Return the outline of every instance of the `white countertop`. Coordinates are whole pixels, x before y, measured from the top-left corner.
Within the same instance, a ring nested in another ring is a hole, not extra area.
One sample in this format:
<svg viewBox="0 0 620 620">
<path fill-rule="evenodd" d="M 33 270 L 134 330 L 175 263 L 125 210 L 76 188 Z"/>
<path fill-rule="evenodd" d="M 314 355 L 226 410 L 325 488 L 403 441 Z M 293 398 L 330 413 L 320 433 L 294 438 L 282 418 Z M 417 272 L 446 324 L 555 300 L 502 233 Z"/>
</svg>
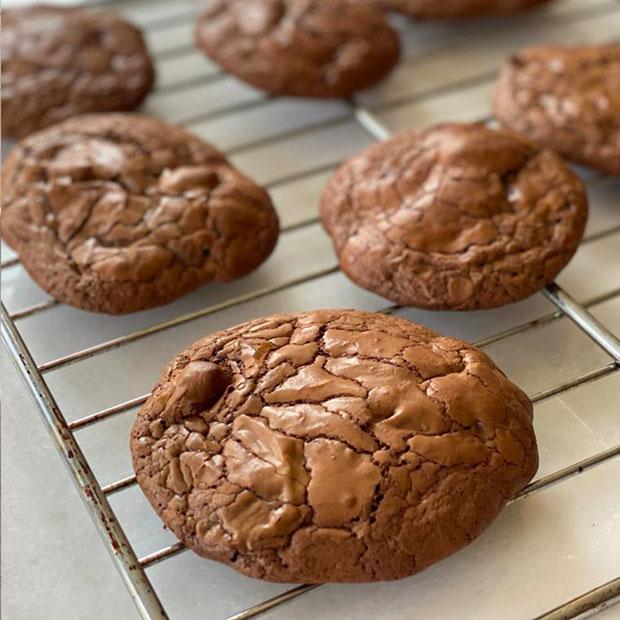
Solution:
<svg viewBox="0 0 620 620">
<path fill-rule="evenodd" d="M 11 314 L 28 313 L 15 321 L 37 363 L 56 365 L 43 374 L 69 422 L 148 393 L 164 364 L 193 340 L 214 330 L 272 312 L 341 306 L 377 311 L 392 305 L 386 300 L 358 288 L 337 271 L 331 243 L 315 219 L 318 196 L 333 165 L 374 140 L 346 102 L 272 99 L 220 71 L 191 45 L 194 4 L 191 0 L 132 0 L 111 4 L 144 26 L 159 69 L 158 89 L 146 101 L 145 112 L 182 123 L 227 152 L 240 168 L 269 187 L 284 229 L 273 256 L 252 275 L 232 284 L 208 286 L 170 305 L 124 317 L 99 316 L 54 303 L 17 264 L 2 268 L 2 299 Z M 563 478 L 511 504 L 473 545 L 419 575 L 396 583 L 321 587 L 267 613 L 268 618 L 418 618 L 422 619 L 483 618 L 510 620 L 536 616 L 620 575 L 620 458 L 606 458 L 576 476 L 565 468 L 620 446 L 620 371 L 609 371 L 611 357 L 567 318 L 553 318 L 554 306 L 543 294 L 491 312 L 453 313 L 399 309 L 396 314 L 482 345 L 500 367 L 532 397 L 598 372 L 601 376 L 536 403 L 534 420 L 542 459 L 537 481 L 564 472 Z M 139 617 L 26 390 L 2 350 L 2 616 L 11 619 L 133 619 Z M 516 17 L 449 24 L 398 22 L 404 46 L 403 60 L 387 80 L 358 98 L 389 131 L 451 120 L 472 121 L 489 118 L 489 93 L 494 73 L 504 56 L 530 42 L 602 42 L 619 38 L 620 4 L 617 0 L 558 0 L 535 13 Z M 557 282 L 618 336 L 620 330 L 620 182 L 581 169 L 592 205 L 585 241 Z M 255 581 L 184 551 L 146 570 L 172 620 L 221 620 L 289 590 L 290 586 Z M 131 408 L 74 432 L 101 486 L 132 475 L 127 437 L 136 410 Z M 153 553 L 174 542 L 134 484 L 108 496 L 113 509 L 139 557 Z M 112 347 L 111 342 L 196 311 L 195 318 Z M 605 620 L 620 618 L 620 605 L 601 613 Z M 77 354 L 74 364 L 60 358 Z M 12 257 L 4 247 L 2 260 Z"/>
<path fill-rule="evenodd" d="M 81 619 L 102 620 L 137 620 L 139 616 L 127 591 L 96 531 L 61 458 L 46 431 L 33 401 L 10 359 L 4 346 L 0 346 L 0 369 L 2 397 L 1 434 L 2 438 L 1 467 L 2 504 L 1 509 L 2 560 L 1 617 L 7 620 L 76 620 Z"/>
</svg>

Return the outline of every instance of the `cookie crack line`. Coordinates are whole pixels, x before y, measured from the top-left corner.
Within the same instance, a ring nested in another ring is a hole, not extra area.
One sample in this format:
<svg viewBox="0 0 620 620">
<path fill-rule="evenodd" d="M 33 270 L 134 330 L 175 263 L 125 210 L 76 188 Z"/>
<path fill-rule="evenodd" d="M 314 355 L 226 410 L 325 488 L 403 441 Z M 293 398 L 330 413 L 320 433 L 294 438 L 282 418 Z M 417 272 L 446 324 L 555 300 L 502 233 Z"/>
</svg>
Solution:
<svg viewBox="0 0 620 620">
<path fill-rule="evenodd" d="M 394 317 L 347 310 L 330 310 L 260 318 L 209 336 L 191 346 L 171 363 L 138 415 L 131 436 L 132 459 L 138 482 L 160 517 L 180 540 L 199 554 L 226 563 L 247 575 L 275 581 L 309 583 L 394 579 L 413 574 L 471 541 L 531 478 L 538 463 L 531 420 L 531 402 L 493 364 L 487 356 L 468 344 L 440 336 L 425 328 Z M 424 540 L 445 541 L 430 548 Z M 419 377 L 429 377 L 418 391 Z M 401 356 L 407 365 L 393 363 Z"/>
</svg>

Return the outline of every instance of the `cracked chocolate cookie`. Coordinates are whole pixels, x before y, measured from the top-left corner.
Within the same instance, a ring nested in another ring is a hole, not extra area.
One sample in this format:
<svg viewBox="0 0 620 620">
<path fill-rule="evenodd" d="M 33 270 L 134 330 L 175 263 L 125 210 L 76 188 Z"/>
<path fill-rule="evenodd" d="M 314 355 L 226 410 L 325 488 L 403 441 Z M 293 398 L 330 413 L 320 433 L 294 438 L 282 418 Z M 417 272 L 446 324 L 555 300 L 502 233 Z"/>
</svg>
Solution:
<svg viewBox="0 0 620 620">
<path fill-rule="evenodd" d="M 88 112 L 123 111 L 137 108 L 151 89 L 154 81 L 154 69 L 139 30 L 115 14 L 54 6 L 37 5 L 29 8 L 2 9 L 2 137 L 21 137 L 69 117 Z"/>
<path fill-rule="evenodd" d="M 530 400 L 481 351 L 464 342 L 445 337 L 403 319 L 351 310 L 327 310 L 259 319 L 214 334 L 195 343 L 170 364 L 137 417 L 130 439 L 133 463 L 140 486 L 167 526 L 188 546 L 201 555 L 225 563 L 247 575 L 273 581 L 309 583 L 328 582 L 361 582 L 402 578 L 415 573 L 471 542 L 495 517 L 507 501 L 525 486 L 537 469 L 538 460 Z"/>
<path fill-rule="evenodd" d="M 379 10 L 343 0 L 218 0 L 199 17 L 195 35 L 197 44 L 227 71 L 255 86 L 272 94 L 315 97 L 343 97 L 370 86 L 385 77 L 397 62 L 399 55 L 399 41 L 396 33 Z"/>
<path fill-rule="evenodd" d="M 362 0 L 370 4 L 381 7 L 386 10 L 392 10 L 420 19 L 439 20 L 472 17 L 485 15 L 504 14 L 525 10 L 550 1 L 551 0 Z"/>
<path fill-rule="evenodd" d="M 600 46 L 560 47 L 536 47 L 527 49 L 512 57 L 506 62 L 494 87 L 493 102 L 494 113 L 501 123 L 561 153 L 573 161 L 596 168 L 608 174 L 620 175 L 620 43 Z"/>
<path fill-rule="evenodd" d="M 525 298 L 549 284 L 572 257 L 583 234 L 587 215 L 587 201 L 584 186 L 555 152 L 536 146 L 508 130 L 493 130 L 481 125 L 445 124 L 422 131 L 410 131 L 374 145 L 346 162 L 330 179 L 321 199 L 321 219 L 332 238 L 343 270 L 354 282 L 399 304 L 434 309 L 467 310 L 496 307 Z"/>
<path fill-rule="evenodd" d="M 115 314 L 131 312 L 167 303 L 210 281 L 228 281 L 243 276 L 261 264 L 272 251 L 278 236 L 278 220 L 268 194 L 229 164 L 222 154 L 187 131 L 152 118 L 123 114 L 106 114 L 77 117 L 31 135 L 14 147 L 2 169 L 2 237 L 14 248 L 33 279 L 56 299 L 84 309 Z"/>
</svg>

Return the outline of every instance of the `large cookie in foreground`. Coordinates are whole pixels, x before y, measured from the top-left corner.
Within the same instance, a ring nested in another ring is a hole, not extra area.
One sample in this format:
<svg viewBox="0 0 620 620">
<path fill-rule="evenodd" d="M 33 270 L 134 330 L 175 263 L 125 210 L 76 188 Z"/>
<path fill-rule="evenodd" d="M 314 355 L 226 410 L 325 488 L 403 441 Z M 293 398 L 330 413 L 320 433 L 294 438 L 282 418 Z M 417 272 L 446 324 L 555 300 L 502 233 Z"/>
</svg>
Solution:
<svg viewBox="0 0 620 620">
<path fill-rule="evenodd" d="M 223 562 L 250 576 L 281 582 L 359 582 L 394 579 L 412 575 L 469 543 L 493 520 L 505 503 L 525 486 L 537 469 L 537 449 L 532 424 L 532 406 L 526 395 L 503 375 L 485 354 L 466 343 L 441 336 L 421 326 L 398 318 L 349 310 L 328 310 L 258 319 L 201 339 L 170 364 L 136 419 L 130 439 L 133 462 L 140 487 L 167 526 L 198 554 Z"/>
<path fill-rule="evenodd" d="M 512 13 L 532 8 L 550 1 L 548 0 L 363 0 L 367 3 L 408 15 L 417 19 L 439 20 L 464 18 L 488 15 L 498 15 Z"/>
<path fill-rule="evenodd" d="M 123 114 L 79 116 L 29 136 L 15 147 L 2 168 L 2 237 L 19 255 L 21 262 L 36 282 L 58 300 L 89 310 L 118 314 L 140 310 L 166 303 L 210 281 L 229 281 L 249 273 L 266 259 L 275 245 L 279 231 L 276 213 L 266 192 L 231 166 L 222 154 L 192 134 L 152 118 Z"/>
<path fill-rule="evenodd" d="M 587 215 L 587 201 L 583 184 L 556 153 L 533 144 L 513 132 L 490 129 L 482 125 L 447 124 L 420 131 L 409 131 L 372 146 L 347 162 L 330 178 L 321 200 L 321 219 L 331 236 L 343 270 L 358 284 L 397 303 L 432 309 L 470 310 L 495 307 L 523 299 L 549 284 L 572 257 L 584 232 Z"/>
<path fill-rule="evenodd" d="M 397 63 L 400 48 L 397 34 L 378 9 L 342 0 L 218 0 L 199 17 L 195 34 L 196 42 L 207 54 L 227 71 L 255 86 L 272 94 L 313 97 L 343 97 L 370 86 L 385 77 Z"/>
<path fill-rule="evenodd" d="M 56 6 L 37 5 L 26 8 L 2 10 L 2 137 L 22 137 L 39 129 L 82 113 L 132 110 L 138 107 L 154 84 L 154 69 L 140 31 L 122 18 L 112 13 Z"/>
<path fill-rule="evenodd" d="M 608 174 L 620 175 L 620 43 L 599 46 L 555 47 L 537 47 L 526 49 L 507 60 L 494 87 L 493 102 L 494 113 L 501 123 L 561 153 L 573 161 L 596 168 Z"/>
</svg>

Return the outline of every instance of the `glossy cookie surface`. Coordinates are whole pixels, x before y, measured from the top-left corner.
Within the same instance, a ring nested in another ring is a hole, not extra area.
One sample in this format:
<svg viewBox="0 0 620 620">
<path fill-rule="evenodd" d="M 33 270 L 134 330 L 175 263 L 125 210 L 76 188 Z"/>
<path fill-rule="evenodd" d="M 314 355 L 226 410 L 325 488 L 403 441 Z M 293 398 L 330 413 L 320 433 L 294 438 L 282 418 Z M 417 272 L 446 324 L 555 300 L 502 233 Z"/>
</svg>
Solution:
<svg viewBox="0 0 620 620">
<path fill-rule="evenodd" d="M 132 110 L 138 107 L 151 89 L 154 82 L 154 69 L 140 31 L 126 20 L 112 13 L 56 6 L 36 5 L 28 8 L 2 9 L 2 137 L 22 137 L 42 128 L 82 113 Z"/>
<path fill-rule="evenodd" d="M 490 129 L 482 125 L 444 124 L 421 131 L 406 132 L 371 147 L 350 159 L 331 177 L 321 199 L 321 219 L 331 236 L 343 270 L 357 283 L 397 303 L 433 309 L 467 310 L 497 307 L 527 297 L 551 282 L 573 255 L 584 232 L 587 215 L 587 201 L 584 186 L 558 154 L 535 145 L 513 132 Z"/>
<path fill-rule="evenodd" d="M 2 237 L 17 251 L 24 266 L 37 283 L 58 300 L 88 310 L 118 314 L 136 311 L 167 303 L 211 281 L 229 281 L 249 273 L 266 259 L 277 241 L 279 227 L 276 213 L 266 192 L 230 165 L 221 153 L 187 131 L 152 118 L 124 114 L 84 115 L 33 134 L 14 147 L 2 169 Z"/>
<path fill-rule="evenodd" d="M 401 578 L 417 572 L 467 544 L 489 524 L 509 498 L 523 488 L 538 467 L 530 400 L 500 372 L 486 354 L 463 342 L 441 336 L 421 326 L 397 318 L 348 310 L 328 310 L 258 319 L 206 337 L 179 355 L 168 367 L 136 419 L 131 438 L 133 461 L 139 484 L 164 523 L 187 545 L 206 558 L 217 559 L 250 576 L 282 582 L 360 582 Z"/>
<path fill-rule="evenodd" d="M 505 125 L 561 153 L 569 159 L 598 169 L 607 174 L 620 175 L 620 43 L 599 46 L 553 47 L 529 48 L 507 60 L 494 87 L 493 107 L 496 117 Z"/>
<path fill-rule="evenodd" d="M 255 86 L 272 94 L 313 97 L 344 97 L 378 82 L 389 73 L 399 59 L 399 42 L 397 34 L 378 9 L 343 0 L 218 0 L 199 17 L 195 35 L 197 44 L 227 71 Z"/>
</svg>

